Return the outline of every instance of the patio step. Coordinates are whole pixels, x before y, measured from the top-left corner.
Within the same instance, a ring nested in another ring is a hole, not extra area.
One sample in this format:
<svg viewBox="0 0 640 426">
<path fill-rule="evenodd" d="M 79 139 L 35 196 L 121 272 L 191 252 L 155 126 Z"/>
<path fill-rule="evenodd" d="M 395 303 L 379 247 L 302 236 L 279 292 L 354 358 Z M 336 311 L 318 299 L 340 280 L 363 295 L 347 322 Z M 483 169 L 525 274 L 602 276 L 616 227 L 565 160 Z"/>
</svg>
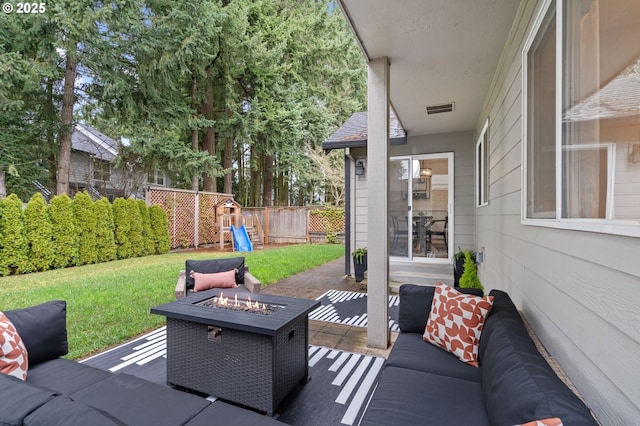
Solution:
<svg viewBox="0 0 640 426">
<path fill-rule="evenodd" d="M 454 280 L 453 265 L 449 264 L 441 265 L 424 264 L 420 265 L 403 263 L 397 264 L 392 263 L 389 267 L 390 285 L 390 290 L 397 293 L 401 285 L 406 283 L 413 284 L 434 286 L 441 282 L 450 285 L 454 285 Z"/>
</svg>

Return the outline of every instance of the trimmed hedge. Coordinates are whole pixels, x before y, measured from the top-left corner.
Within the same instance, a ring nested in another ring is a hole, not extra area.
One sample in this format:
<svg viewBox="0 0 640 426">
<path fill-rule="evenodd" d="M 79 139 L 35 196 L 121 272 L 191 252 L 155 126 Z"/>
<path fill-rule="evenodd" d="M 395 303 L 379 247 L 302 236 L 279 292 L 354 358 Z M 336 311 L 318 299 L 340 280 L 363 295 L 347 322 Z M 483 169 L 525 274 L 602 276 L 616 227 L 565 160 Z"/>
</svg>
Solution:
<svg viewBox="0 0 640 426">
<path fill-rule="evenodd" d="M 55 195 L 48 206 L 40 193 L 33 195 L 23 212 L 22 201 L 14 194 L 0 201 L 0 276 L 53 269 L 158 253 L 163 254 L 170 250 L 170 241 L 167 216 L 163 209 L 158 206 L 147 207 L 145 201 L 119 198 L 112 205 L 105 197 L 94 203 L 87 192 L 77 193 L 73 200 L 66 195 Z"/>
<path fill-rule="evenodd" d="M 48 208 L 52 229 L 52 243 L 55 248 L 54 256 L 51 266 L 54 269 L 63 268 L 75 265 L 78 253 L 78 236 L 76 229 L 72 204 L 72 200 L 65 194 L 54 196 L 51 200 Z"/>
<path fill-rule="evenodd" d="M 28 257 L 32 263 L 35 270 L 40 271 L 48 270 L 53 262 L 54 254 L 54 249 L 52 239 L 52 229 L 51 220 L 47 208 L 47 204 L 41 193 L 35 193 L 28 202 L 24 211 L 26 227 L 26 234 L 28 245 Z"/>
<path fill-rule="evenodd" d="M 15 194 L 11 194 L 6 198 L 0 201 L 0 276 L 33 272 L 33 265 L 28 256 L 28 243 L 26 235 L 25 223 L 21 200 Z"/>
</svg>

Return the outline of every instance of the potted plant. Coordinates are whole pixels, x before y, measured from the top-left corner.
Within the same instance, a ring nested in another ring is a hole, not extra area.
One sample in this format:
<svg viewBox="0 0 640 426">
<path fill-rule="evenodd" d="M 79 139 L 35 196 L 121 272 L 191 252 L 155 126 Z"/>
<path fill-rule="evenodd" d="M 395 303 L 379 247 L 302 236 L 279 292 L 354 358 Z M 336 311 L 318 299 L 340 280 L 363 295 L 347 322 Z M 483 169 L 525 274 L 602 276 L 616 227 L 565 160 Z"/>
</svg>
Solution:
<svg viewBox="0 0 640 426">
<path fill-rule="evenodd" d="M 454 286 L 459 286 L 459 282 L 464 270 L 465 257 L 466 253 L 469 253 L 475 266 L 476 263 L 476 255 L 475 251 L 471 250 L 463 250 L 458 246 L 458 251 L 454 255 L 454 272 L 455 282 Z"/>
<path fill-rule="evenodd" d="M 472 256 L 471 251 L 465 251 L 464 271 L 460 279 L 459 286 L 462 288 L 475 288 L 484 289 L 478 276 L 477 273 L 476 261 L 475 256 Z"/>
<path fill-rule="evenodd" d="M 361 282 L 364 278 L 364 273 L 367 269 L 367 251 L 368 251 L 366 247 L 363 247 L 355 249 L 352 254 L 353 258 L 355 277 L 355 282 Z"/>
</svg>

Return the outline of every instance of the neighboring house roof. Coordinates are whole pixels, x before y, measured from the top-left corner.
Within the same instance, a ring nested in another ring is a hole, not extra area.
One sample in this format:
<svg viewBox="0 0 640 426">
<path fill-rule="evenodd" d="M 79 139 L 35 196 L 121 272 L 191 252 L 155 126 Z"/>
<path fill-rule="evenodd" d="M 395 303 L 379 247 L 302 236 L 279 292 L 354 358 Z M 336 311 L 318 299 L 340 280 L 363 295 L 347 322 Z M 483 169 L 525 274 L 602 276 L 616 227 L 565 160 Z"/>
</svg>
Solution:
<svg viewBox="0 0 640 426">
<path fill-rule="evenodd" d="M 636 74 L 629 75 L 621 75 L 612 80 L 604 87 L 583 101 L 572 107 L 565 114 L 564 121 L 583 121 L 599 119 L 636 116 L 640 114 L 638 107 L 640 104 L 640 77 Z"/>
<path fill-rule="evenodd" d="M 322 147 L 324 150 L 328 150 L 352 147 L 366 147 L 368 136 L 368 117 L 367 112 L 356 112 L 345 123 L 328 138 L 323 142 Z M 389 131 L 390 143 L 394 145 L 406 144 L 406 132 L 402 127 L 393 110 L 390 110 Z"/>
<path fill-rule="evenodd" d="M 100 132 L 94 128 L 85 124 L 78 123 L 75 126 L 72 136 L 72 149 L 87 153 L 100 160 L 109 161 L 113 160 L 118 154 L 118 142 Z"/>
</svg>

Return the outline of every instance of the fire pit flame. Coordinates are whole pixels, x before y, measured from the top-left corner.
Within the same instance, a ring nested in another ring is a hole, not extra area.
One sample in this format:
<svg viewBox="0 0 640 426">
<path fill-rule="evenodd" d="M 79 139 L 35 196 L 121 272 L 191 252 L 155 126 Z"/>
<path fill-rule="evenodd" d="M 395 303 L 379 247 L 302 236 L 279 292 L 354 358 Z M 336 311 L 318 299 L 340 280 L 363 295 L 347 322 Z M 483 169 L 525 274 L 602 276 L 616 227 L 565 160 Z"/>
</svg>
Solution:
<svg viewBox="0 0 640 426">
<path fill-rule="evenodd" d="M 281 308 L 281 306 L 262 303 L 256 301 L 252 301 L 249 295 L 246 301 L 238 300 L 238 296 L 236 293 L 232 301 L 221 292 L 219 296 L 204 300 L 198 303 L 198 305 L 224 309 L 254 313 L 265 315 L 270 315 Z"/>
</svg>

